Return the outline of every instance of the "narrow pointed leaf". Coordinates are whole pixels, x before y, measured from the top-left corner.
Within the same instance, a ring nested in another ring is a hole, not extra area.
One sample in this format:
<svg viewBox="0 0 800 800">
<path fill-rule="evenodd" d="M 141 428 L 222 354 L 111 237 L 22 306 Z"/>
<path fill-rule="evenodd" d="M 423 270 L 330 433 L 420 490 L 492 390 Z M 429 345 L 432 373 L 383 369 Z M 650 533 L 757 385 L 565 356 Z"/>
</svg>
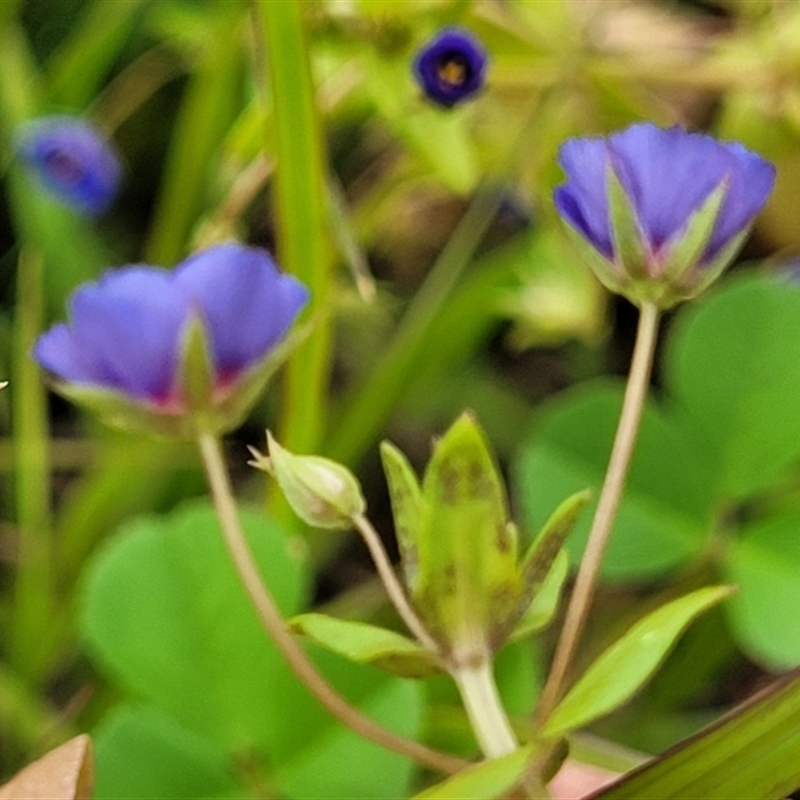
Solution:
<svg viewBox="0 0 800 800">
<path fill-rule="evenodd" d="M 380 449 L 382 462 L 388 485 L 391 501 L 396 535 L 401 558 L 402 568 L 407 584 L 413 591 L 416 577 L 417 551 L 417 543 L 422 517 L 422 500 L 421 489 L 416 474 L 403 453 L 389 442 L 382 442 Z"/>
<path fill-rule="evenodd" d="M 535 753 L 534 746 L 528 745 L 502 757 L 484 761 L 470 767 L 414 796 L 411 800 L 463 800 L 467 797 L 471 800 L 490 800 L 504 796 L 523 776 Z"/>
<path fill-rule="evenodd" d="M 551 572 L 551 568 L 567 537 L 572 530 L 581 512 L 592 494 L 588 489 L 573 495 L 562 502 L 548 520 L 532 544 L 523 561 L 522 567 L 523 583 L 531 601 Z"/>
<path fill-rule="evenodd" d="M 695 617 L 732 594 L 733 588 L 726 585 L 701 589 L 664 605 L 638 622 L 594 662 L 552 713 L 543 730 L 545 737 L 558 737 L 585 725 L 622 705 L 651 677 L 681 634 Z"/>
<path fill-rule="evenodd" d="M 428 650 L 410 639 L 396 632 L 361 622 L 340 619 L 317 613 L 308 613 L 293 617 L 288 623 L 294 632 L 305 634 L 319 644 L 353 661 L 371 664 L 395 675 L 410 678 L 426 677 L 441 671 L 441 666 L 436 656 Z"/>
<path fill-rule="evenodd" d="M 593 800 L 684 800 L 689 797 L 707 800 L 780 800 L 800 787 L 800 670 L 795 670 L 709 727 L 634 771 L 612 786 L 592 796 Z"/>
<path fill-rule="evenodd" d="M 551 566 L 550 571 L 541 585 L 532 602 L 514 629 L 510 637 L 510 641 L 516 641 L 544 629 L 552 620 L 556 612 L 564 584 L 568 574 L 569 560 L 565 550 L 561 550 Z"/>
</svg>

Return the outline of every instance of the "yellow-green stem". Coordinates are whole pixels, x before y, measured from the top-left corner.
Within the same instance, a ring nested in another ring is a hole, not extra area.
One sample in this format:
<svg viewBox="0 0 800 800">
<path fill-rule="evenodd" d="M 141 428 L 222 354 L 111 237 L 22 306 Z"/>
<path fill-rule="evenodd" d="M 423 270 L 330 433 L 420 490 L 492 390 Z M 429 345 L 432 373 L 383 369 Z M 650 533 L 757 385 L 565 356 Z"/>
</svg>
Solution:
<svg viewBox="0 0 800 800">
<path fill-rule="evenodd" d="M 634 351 L 619 422 L 607 470 L 584 554 L 581 561 L 549 675 L 539 701 L 536 713 L 537 720 L 540 724 L 545 721 L 560 699 L 566 677 L 574 657 L 594 593 L 602 561 L 614 523 L 628 472 L 646 400 L 658 331 L 659 310 L 655 305 L 647 303 L 641 309 Z"/>
<path fill-rule="evenodd" d="M 519 745 L 499 696 L 493 673 L 492 659 L 486 658 L 478 662 L 452 669 L 450 673 L 456 684 L 465 707 L 470 724 L 483 754 L 488 758 L 497 758 L 512 752 L 517 749 Z M 532 769 L 519 786 L 519 793 L 513 793 L 511 797 L 523 797 L 527 800 L 547 800 L 550 796 L 540 778 Z"/>
<path fill-rule="evenodd" d="M 487 758 L 495 758 L 517 750 L 518 744 L 500 700 L 492 671 L 492 664 L 488 658 L 477 664 L 471 664 L 452 671 L 452 676 L 460 692 L 469 720 L 482 751 Z"/>
<path fill-rule="evenodd" d="M 47 626 L 51 609 L 52 578 L 51 574 L 49 437 L 46 393 L 38 366 L 31 358 L 30 351 L 40 331 L 43 312 L 43 260 L 40 253 L 24 247 L 20 254 L 17 277 L 17 295 L 12 373 L 9 390 L 12 394 L 16 502 L 18 535 L 18 565 L 14 593 L 14 605 L 11 653 L 16 666 L 31 677 L 36 677 L 42 667 L 39 650 L 42 632 Z"/>
<path fill-rule="evenodd" d="M 298 678 L 327 710 L 355 732 L 388 749 L 413 759 L 435 770 L 451 773 L 464 767 L 466 762 L 399 736 L 381 727 L 349 704 L 327 681 L 309 660 L 302 648 L 292 636 L 259 572 L 243 532 L 219 442 L 211 433 L 198 433 L 198 444 L 224 540 L 239 577 L 257 613 L 263 627 Z"/>
</svg>

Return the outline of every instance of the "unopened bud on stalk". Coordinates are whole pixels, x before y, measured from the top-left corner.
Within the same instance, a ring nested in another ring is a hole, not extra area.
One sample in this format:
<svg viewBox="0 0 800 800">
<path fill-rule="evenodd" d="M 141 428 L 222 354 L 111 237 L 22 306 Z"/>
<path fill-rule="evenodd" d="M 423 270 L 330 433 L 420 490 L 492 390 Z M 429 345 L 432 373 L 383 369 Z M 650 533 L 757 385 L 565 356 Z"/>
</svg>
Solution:
<svg viewBox="0 0 800 800">
<path fill-rule="evenodd" d="M 318 528 L 344 529 L 352 527 L 354 517 L 363 513 L 366 506 L 359 483 L 353 474 L 343 466 L 331 460 L 316 456 L 292 454 L 277 443 L 267 431 L 269 457 L 250 447 L 254 459 L 249 462 L 252 466 L 267 472 L 275 478 L 293 510 L 307 524 Z"/>
</svg>

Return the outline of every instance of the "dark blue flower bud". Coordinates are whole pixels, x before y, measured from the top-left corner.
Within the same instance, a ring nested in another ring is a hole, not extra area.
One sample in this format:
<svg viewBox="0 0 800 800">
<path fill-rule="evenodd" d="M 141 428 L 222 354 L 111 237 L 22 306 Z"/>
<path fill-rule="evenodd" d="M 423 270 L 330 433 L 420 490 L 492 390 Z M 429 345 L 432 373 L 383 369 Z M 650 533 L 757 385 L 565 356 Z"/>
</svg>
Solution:
<svg viewBox="0 0 800 800">
<path fill-rule="evenodd" d="M 79 118 L 64 116 L 51 116 L 30 121 L 21 126 L 16 135 L 17 149 L 24 162 L 47 190 L 61 202 L 78 212 L 90 216 L 98 215 L 107 209 L 117 194 L 122 172 L 119 157 L 103 136 L 89 123 Z"/>
<path fill-rule="evenodd" d="M 231 243 L 212 246 L 186 259 L 172 271 L 145 265 L 133 265 L 107 272 L 99 281 L 82 284 L 70 298 L 71 323 L 56 325 L 38 339 L 32 355 L 57 379 L 57 387 L 68 397 L 97 408 L 113 421 L 126 427 L 149 427 L 168 434 L 183 433 L 199 425 L 218 430 L 234 426 L 275 366 L 273 360 L 293 322 L 309 298 L 308 289 L 293 277 L 281 274 L 266 251 Z M 191 417 L 188 429 L 182 422 Z"/>
<path fill-rule="evenodd" d="M 717 278 L 738 252 L 756 216 L 770 195 L 775 179 L 775 166 L 738 143 L 727 143 L 676 127 L 664 130 L 646 122 L 632 126 L 607 138 L 570 139 L 561 147 L 560 162 L 567 175 L 567 182 L 555 190 L 554 199 L 558 210 L 601 281 L 612 291 L 625 295 L 635 303 L 652 302 L 664 308 L 698 294 Z"/>
<path fill-rule="evenodd" d="M 457 28 L 445 28 L 423 46 L 417 55 L 414 64 L 414 71 L 424 93 L 434 103 L 449 108 L 460 102 L 467 100 L 477 93 L 483 86 L 487 59 L 487 54 L 480 42 L 471 34 L 465 30 Z"/>
</svg>

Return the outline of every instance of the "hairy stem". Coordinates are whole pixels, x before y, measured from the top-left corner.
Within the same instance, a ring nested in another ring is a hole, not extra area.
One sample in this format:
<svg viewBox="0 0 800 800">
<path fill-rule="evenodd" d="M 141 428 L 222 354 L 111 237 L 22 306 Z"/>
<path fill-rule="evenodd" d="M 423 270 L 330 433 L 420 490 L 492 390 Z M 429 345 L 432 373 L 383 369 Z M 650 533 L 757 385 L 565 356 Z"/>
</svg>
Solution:
<svg viewBox="0 0 800 800">
<path fill-rule="evenodd" d="M 560 699 L 567 674 L 572 663 L 594 593 L 602 560 L 614 523 L 624 487 L 638 432 L 647 394 L 657 336 L 659 312 L 655 305 L 648 303 L 641 308 L 635 346 L 620 418 L 608 466 L 586 547 L 579 568 L 549 675 L 539 701 L 536 713 L 537 722 L 543 724 Z"/>
<path fill-rule="evenodd" d="M 292 636 L 259 572 L 244 535 L 218 439 L 206 432 L 198 434 L 198 444 L 225 542 L 241 581 L 256 611 L 264 629 L 278 648 L 297 677 L 327 710 L 355 732 L 388 749 L 413 759 L 435 770 L 452 773 L 467 765 L 463 760 L 431 749 L 386 730 L 354 708 L 333 688 L 310 661 L 301 647 Z"/>
</svg>

